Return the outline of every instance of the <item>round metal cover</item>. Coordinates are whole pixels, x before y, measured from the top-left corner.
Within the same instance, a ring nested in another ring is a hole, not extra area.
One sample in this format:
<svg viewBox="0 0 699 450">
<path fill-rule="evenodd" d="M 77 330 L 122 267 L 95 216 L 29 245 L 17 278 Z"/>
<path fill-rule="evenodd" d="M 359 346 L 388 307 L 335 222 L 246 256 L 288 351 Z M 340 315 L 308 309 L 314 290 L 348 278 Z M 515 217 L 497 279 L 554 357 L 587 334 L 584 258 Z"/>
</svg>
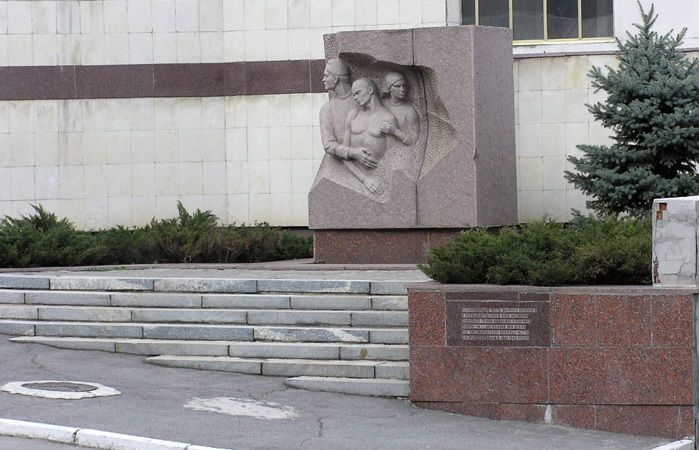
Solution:
<svg viewBox="0 0 699 450">
<path fill-rule="evenodd" d="M 122 393 L 114 389 L 97 383 L 76 381 L 56 380 L 35 380 L 33 381 L 20 381 L 8 383 L 0 387 L 0 391 L 16 394 L 42 398 L 74 400 L 89 398 L 119 395 Z"/>
<path fill-rule="evenodd" d="M 90 392 L 98 389 L 98 387 L 89 384 L 69 382 L 37 382 L 35 383 L 27 383 L 23 385 L 25 388 L 49 391 L 66 392 Z"/>
</svg>

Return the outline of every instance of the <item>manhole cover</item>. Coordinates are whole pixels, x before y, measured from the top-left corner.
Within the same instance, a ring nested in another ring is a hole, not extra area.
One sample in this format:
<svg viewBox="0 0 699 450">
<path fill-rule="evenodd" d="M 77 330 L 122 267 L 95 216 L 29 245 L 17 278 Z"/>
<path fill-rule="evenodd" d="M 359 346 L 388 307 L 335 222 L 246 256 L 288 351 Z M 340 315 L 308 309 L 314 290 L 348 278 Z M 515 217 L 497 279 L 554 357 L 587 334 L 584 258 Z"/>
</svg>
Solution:
<svg viewBox="0 0 699 450">
<path fill-rule="evenodd" d="M 88 384 L 82 383 L 60 382 L 39 382 L 35 383 L 27 383 L 23 385 L 26 388 L 38 390 L 65 392 L 90 392 L 98 389 L 99 387 Z"/>
<path fill-rule="evenodd" d="M 8 383 L 0 387 L 0 391 L 16 394 L 42 398 L 74 400 L 88 398 L 120 395 L 120 392 L 112 388 L 97 383 L 72 381 L 43 380 L 45 381 L 21 381 Z"/>
</svg>

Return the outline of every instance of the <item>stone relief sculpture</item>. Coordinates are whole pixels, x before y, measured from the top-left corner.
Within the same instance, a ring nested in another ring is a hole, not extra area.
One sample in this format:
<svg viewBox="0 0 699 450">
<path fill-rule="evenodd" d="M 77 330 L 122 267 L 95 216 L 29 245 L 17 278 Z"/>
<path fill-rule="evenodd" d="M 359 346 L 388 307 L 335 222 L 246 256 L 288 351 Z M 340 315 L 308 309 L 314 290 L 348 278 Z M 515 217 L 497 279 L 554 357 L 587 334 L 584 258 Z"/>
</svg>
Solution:
<svg viewBox="0 0 699 450">
<path fill-rule="evenodd" d="M 330 100 L 322 106 L 320 112 L 320 130 L 322 142 L 325 152 L 338 158 L 345 160 L 350 159 L 349 150 L 342 142 L 346 117 L 351 110 L 356 108 L 356 104 L 352 98 L 349 67 L 339 59 L 330 59 L 327 63 L 324 71 L 323 82 L 325 88 L 330 94 Z"/>
<path fill-rule="evenodd" d="M 405 146 L 413 146 L 417 141 L 420 124 L 418 114 L 413 104 L 409 101 L 407 96 L 409 87 L 404 75 L 397 72 L 389 72 L 384 79 L 384 92 L 388 97 L 384 104 L 397 120 L 397 127 L 387 122 L 382 127 L 382 131 L 393 136 Z"/>
<path fill-rule="evenodd" d="M 379 90 L 376 82 L 370 77 L 360 77 L 350 86 L 350 73 L 348 65 L 339 59 L 328 59 L 324 73 L 323 82 L 331 97 L 320 109 L 320 124 L 321 138 L 326 155 L 317 179 L 324 178 L 369 196 L 380 202 L 387 200 L 395 171 L 403 171 L 407 178 L 416 178 L 419 167 L 411 168 L 410 162 L 419 159 L 410 152 L 418 140 L 420 129 L 420 120 L 417 110 L 408 97 L 409 85 L 404 75 L 394 70 L 376 74 L 382 80 L 383 91 Z"/>
<path fill-rule="evenodd" d="M 320 127 L 324 154 L 308 197 L 309 225 L 316 235 L 315 253 L 317 260 L 327 262 L 396 260 L 399 252 L 412 252 L 411 262 L 421 261 L 428 249 L 458 229 L 476 226 L 498 226 L 517 223 L 516 156 L 514 134 L 514 99 L 512 73 L 512 30 L 492 27 L 462 26 L 388 30 L 347 31 L 323 35 L 326 63 L 323 80 L 330 98 L 320 111 Z"/>
<path fill-rule="evenodd" d="M 372 172 L 377 168 L 387 149 L 387 138 L 384 127 L 398 131 L 395 117 L 380 101 L 376 84 L 370 78 L 361 78 L 352 83 L 352 95 L 359 107 L 349 112 L 345 121 L 345 127 L 344 144 L 350 147 L 350 151 L 359 156 L 355 161 L 345 162 L 346 167 L 353 175 L 359 179 L 369 192 L 377 196 L 384 192 L 384 184 Z"/>
</svg>

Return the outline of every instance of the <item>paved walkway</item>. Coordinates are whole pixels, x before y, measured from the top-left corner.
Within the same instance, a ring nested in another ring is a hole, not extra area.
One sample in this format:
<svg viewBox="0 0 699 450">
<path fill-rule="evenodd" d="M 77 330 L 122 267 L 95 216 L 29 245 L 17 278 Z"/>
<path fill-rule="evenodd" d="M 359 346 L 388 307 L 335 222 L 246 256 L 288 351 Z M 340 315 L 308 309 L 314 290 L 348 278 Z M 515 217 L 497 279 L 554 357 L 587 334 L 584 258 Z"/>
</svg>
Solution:
<svg viewBox="0 0 699 450">
<path fill-rule="evenodd" d="M 6 336 L 0 336 L 0 385 L 10 381 L 59 380 L 98 382 L 122 391 L 121 396 L 69 401 L 34 398 L 0 392 L 0 418 L 14 419 L 101 430 L 215 447 L 242 449 L 262 448 L 269 449 L 418 449 L 429 448 L 452 449 L 557 449 L 649 449 L 669 441 L 661 438 L 630 436 L 545 425 L 494 421 L 414 408 L 408 401 L 295 390 L 284 386 L 282 378 L 275 378 L 148 366 L 137 356 L 57 349 L 35 345 L 9 343 Z M 184 404 L 194 399 L 231 398 L 241 400 L 237 409 L 229 407 L 236 401 L 220 400 L 218 406 L 238 415 L 185 408 Z M 40 442 L 0 438 L 0 448 L 43 450 L 62 450 L 63 446 Z M 239 415 L 254 413 L 268 420 Z M 2 447 L 9 442 L 17 447 Z M 286 415 L 285 419 L 271 418 Z"/>
</svg>

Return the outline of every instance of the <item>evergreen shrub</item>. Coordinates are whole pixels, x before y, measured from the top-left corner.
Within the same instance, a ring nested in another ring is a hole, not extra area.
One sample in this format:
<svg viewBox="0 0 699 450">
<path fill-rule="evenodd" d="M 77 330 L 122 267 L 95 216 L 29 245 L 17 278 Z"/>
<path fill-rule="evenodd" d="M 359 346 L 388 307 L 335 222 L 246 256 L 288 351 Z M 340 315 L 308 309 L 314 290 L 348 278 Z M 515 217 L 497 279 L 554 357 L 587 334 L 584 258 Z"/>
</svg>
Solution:
<svg viewBox="0 0 699 450">
<path fill-rule="evenodd" d="M 178 216 L 172 219 L 152 220 L 149 225 L 137 228 L 116 227 L 111 229 L 94 232 L 78 231 L 68 219 L 60 219 L 40 206 L 34 206 L 34 213 L 17 219 L 6 217 L 0 221 L 0 267 L 24 267 L 170 263 L 242 263 L 304 258 L 312 257 L 312 237 L 303 236 L 262 223 L 249 226 L 219 226 L 217 217 L 209 211 L 197 211 L 190 213 L 178 201 Z"/>
<path fill-rule="evenodd" d="M 593 197 L 586 205 L 600 215 L 626 214 L 641 217 L 647 214 L 655 198 L 687 196 L 699 194 L 699 175 L 695 169 L 699 159 L 699 64 L 696 59 L 687 58 L 681 48 L 686 29 L 674 36 L 669 33 L 662 35 L 653 30 L 657 17 L 652 6 L 647 13 L 640 6 L 642 23 L 636 24 L 637 34 L 629 34 L 624 42 L 618 41 L 618 68 L 607 68 L 594 67 L 589 73 L 593 88 L 606 94 L 606 100 L 587 106 L 593 117 L 609 130 L 612 140 L 611 145 L 578 145 L 583 156 L 567 158 L 575 166 L 575 171 L 566 171 L 566 178 L 585 193 Z"/>
<path fill-rule="evenodd" d="M 480 229 L 464 231 L 452 241 L 431 251 L 426 261 L 420 268 L 427 275 L 439 282 L 457 284 L 513 284 L 551 286 L 556 285 L 599 284 L 651 284 L 651 220 L 608 218 L 602 220 L 578 217 L 574 223 L 567 225 L 545 221 L 528 224 L 516 228 L 512 227 L 503 228 L 496 232 Z"/>
</svg>

